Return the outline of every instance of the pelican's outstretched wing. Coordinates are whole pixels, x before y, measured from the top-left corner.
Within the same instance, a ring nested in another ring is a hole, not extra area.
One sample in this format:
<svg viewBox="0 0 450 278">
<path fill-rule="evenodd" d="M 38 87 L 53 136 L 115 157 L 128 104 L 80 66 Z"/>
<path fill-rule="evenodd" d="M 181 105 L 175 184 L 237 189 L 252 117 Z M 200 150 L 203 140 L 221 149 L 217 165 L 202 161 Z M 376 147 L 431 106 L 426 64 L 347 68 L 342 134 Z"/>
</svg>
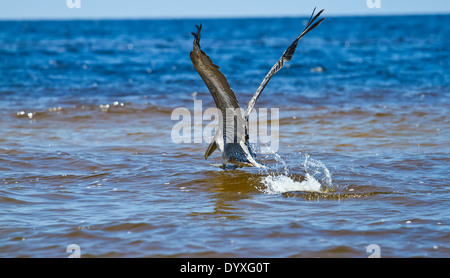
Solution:
<svg viewBox="0 0 450 278">
<path fill-rule="evenodd" d="M 228 108 L 238 108 L 238 102 L 234 93 L 231 89 L 226 77 L 219 71 L 219 66 L 213 64 L 209 56 L 202 51 L 199 43 L 200 41 L 200 33 L 203 25 L 197 26 L 197 33 L 191 33 L 195 38 L 193 44 L 193 49 L 190 54 L 191 61 L 195 69 L 201 77 L 212 95 L 217 107 L 222 111 Z"/>
<path fill-rule="evenodd" d="M 219 150 L 223 151 L 223 144 L 228 143 L 238 143 L 245 140 L 245 136 L 244 132 L 245 122 L 239 107 L 237 99 L 228 82 L 224 75 L 219 71 L 219 67 L 212 63 L 211 59 L 201 50 L 200 43 L 200 33 L 203 25 L 199 25 L 196 33 L 191 33 L 195 38 L 193 44 L 193 49 L 190 54 L 191 61 L 195 69 L 199 74 L 208 88 L 217 106 L 221 113 L 222 121 L 218 120 L 222 125 L 222 133 L 217 133 L 213 140 L 210 144 L 205 154 L 205 159 L 219 146 Z"/>
<path fill-rule="evenodd" d="M 324 10 L 323 9 L 314 16 L 315 8 L 306 26 L 302 32 L 293 42 L 286 50 L 281 57 L 271 69 L 265 77 L 255 93 L 249 102 L 244 116 L 246 122 L 248 122 L 248 118 L 252 110 L 253 109 L 258 98 L 266 86 L 273 75 L 277 72 L 283 67 L 284 63 L 290 61 L 295 52 L 297 45 L 299 40 L 310 31 L 317 27 L 324 19 L 324 17 L 318 21 L 314 23 L 314 22 L 320 15 Z"/>
</svg>

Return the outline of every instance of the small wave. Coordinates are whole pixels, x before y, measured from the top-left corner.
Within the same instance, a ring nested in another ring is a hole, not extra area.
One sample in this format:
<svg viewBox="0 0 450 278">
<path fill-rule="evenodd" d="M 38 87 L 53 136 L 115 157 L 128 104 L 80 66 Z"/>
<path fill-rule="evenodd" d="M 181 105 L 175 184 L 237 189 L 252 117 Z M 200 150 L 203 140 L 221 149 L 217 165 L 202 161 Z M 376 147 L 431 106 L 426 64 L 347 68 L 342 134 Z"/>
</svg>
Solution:
<svg viewBox="0 0 450 278">
<path fill-rule="evenodd" d="M 78 103 L 75 105 L 62 107 L 62 106 L 51 107 L 47 109 L 33 110 L 20 110 L 15 112 L 16 118 L 35 120 L 62 120 L 74 122 L 84 122 L 100 117 L 104 118 L 113 117 L 120 115 L 129 115 L 133 116 L 137 114 L 158 115 L 170 115 L 173 109 L 173 108 L 167 106 L 154 104 L 148 102 L 142 103 L 136 103 L 115 101 L 111 103 L 100 104 Z"/>
<path fill-rule="evenodd" d="M 283 192 L 282 195 L 287 198 L 293 197 L 297 198 L 301 198 L 305 200 L 311 201 L 324 200 L 335 200 L 356 199 L 370 197 L 377 195 L 394 194 L 391 192 L 372 192 L 350 193 L 346 193 L 342 192 L 338 193 L 334 192 L 311 192 L 301 191 L 299 192 Z"/>
</svg>

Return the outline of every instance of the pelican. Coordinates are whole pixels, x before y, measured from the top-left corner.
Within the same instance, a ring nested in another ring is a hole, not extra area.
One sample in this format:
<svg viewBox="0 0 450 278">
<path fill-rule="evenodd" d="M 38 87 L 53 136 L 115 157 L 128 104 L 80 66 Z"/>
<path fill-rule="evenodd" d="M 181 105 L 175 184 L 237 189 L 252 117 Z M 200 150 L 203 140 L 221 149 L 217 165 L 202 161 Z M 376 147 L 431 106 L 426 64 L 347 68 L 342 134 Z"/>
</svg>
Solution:
<svg viewBox="0 0 450 278">
<path fill-rule="evenodd" d="M 266 166 L 256 160 L 256 156 L 253 151 L 249 143 L 248 126 L 248 118 L 254 107 L 257 100 L 273 75 L 283 67 L 285 62 L 290 61 L 295 52 L 299 40 L 309 32 L 318 26 L 324 19 L 316 20 L 324 10 L 322 10 L 316 14 L 314 9 L 306 26 L 300 34 L 285 51 L 281 57 L 274 65 L 267 74 L 253 96 L 248 103 L 247 107 L 243 116 L 237 100 L 237 99 L 226 78 L 219 70 L 219 67 L 212 62 L 209 56 L 202 51 L 200 45 L 200 36 L 202 25 L 197 26 L 197 33 L 190 33 L 194 36 L 193 49 L 190 53 L 190 57 L 194 68 L 203 80 L 211 94 L 219 111 L 219 125 L 214 136 L 205 153 L 205 160 L 217 149 L 222 153 L 223 163 L 222 167 L 225 168 L 227 163 L 233 164 L 235 168 L 245 166 L 262 168 Z"/>
</svg>

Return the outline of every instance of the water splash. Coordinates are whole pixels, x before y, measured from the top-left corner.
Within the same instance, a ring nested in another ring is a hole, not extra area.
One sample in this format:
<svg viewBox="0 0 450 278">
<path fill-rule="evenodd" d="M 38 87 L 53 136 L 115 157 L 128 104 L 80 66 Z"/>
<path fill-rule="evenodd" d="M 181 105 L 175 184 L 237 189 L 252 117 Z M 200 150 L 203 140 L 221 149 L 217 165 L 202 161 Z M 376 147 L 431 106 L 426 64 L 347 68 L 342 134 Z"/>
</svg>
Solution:
<svg viewBox="0 0 450 278">
<path fill-rule="evenodd" d="M 289 167 L 288 163 L 277 153 L 273 153 L 273 158 L 276 162 L 274 167 L 262 170 L 262 174 L 260 191 L 267 194 L 276 194 L 295 191 L 316 192 L 324 193 L 327 192 L 334 191 L 334 187 L 332 181 L 331 174 L 325 165 L 320 161 L 311 158 L 309 154 L 305 153 L 304 156 L 300 153 L 294 155 L 297 156 L 304 157 L 303 163 L 298 164 L 294 166 Z M 300 157 L 295 157 L 292 159 L 296 160 Z"/>
<path fill-rule="evenodd" d="M 313 177 L 308 174 L 306 174 L 305 180 L 300 182 L 295 180 L 288 176 L 282 175 L 269 175 L 262 178 L 261 182 L 265 187 L 259 189 L 264 193 L 269 194 L 273 194 L 289 192 L 294 191 L 322 192 L 322 185 Z"/>
<path fill-rule="evenodd" d="M 303 163 L 306 174 L 311 176 L 315 179 L 319 180 L 322 185 L 323 185 L 324 189 L 334 189 L 334 186 L 333 186 L 331 174 L 326 166 L 320 161 L 312 159 L 309 154 L 305 153 L 305 159 L 304 163 Z"/>
</svg>

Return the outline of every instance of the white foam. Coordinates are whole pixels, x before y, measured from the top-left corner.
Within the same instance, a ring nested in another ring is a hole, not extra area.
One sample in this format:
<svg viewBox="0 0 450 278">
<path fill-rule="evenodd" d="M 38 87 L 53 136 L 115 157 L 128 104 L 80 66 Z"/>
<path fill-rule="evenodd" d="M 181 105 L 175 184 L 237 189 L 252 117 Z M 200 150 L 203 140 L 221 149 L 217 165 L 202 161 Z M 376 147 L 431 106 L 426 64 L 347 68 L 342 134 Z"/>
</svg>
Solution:
<svg viewBox="0 0 450 278">
<path fill-rule="evenodd" d="M 284 175 L 275 175 L 277 176 L 271 175 L 266 176 L 261 180 L 265 188 L 261 188 L 261 191 L 267 194 L 275 194 L 292 191 L 300 191 L 317 192 L 321 192 L 322 185 L 313 177 L 307 173 L 304 181 L 298 182 L 293 180 L 289 177 Z"/>
</svg>

